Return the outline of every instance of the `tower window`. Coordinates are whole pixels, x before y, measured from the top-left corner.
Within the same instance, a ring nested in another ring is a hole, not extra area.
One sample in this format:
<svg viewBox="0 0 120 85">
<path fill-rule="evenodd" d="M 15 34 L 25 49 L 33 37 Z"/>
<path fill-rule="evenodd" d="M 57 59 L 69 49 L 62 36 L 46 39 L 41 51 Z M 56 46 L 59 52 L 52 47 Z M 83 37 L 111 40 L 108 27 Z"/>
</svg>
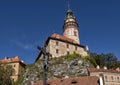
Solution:
<svg viewBox="0 0 120 85">
<path fill-rule="evenodd" d="M 69 44 L 67 44 L 67 48 L 69 48 Z"/>
<path fill-rule="evenodd" d="M 58 51 L 60 50 L 56 49 L 56 53 L 60 52 Z"/>
<path fill-rule="evenodd" d="M 57 40 L 56 43 L 57 47 L 59 43 L 58 42 Z"/>
<path fill-rule="evenodd" d="M 75 30 L 74 32 L 74 36 L 77 36 L 77 32 Z"/>
</svg>

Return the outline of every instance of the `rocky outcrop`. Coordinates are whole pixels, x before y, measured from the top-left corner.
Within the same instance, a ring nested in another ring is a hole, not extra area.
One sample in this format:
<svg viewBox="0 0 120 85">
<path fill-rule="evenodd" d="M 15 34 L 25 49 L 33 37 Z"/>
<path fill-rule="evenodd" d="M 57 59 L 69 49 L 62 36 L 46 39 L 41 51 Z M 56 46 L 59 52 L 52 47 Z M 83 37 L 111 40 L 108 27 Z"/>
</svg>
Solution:
<svg viewBox="0 0 120 85">
<path fill-rule="evenodd" d="M 85 60 L 79 57 L 77 57 L 73 59 L 68 59 L 64 57 L 59 57 L 61 58 L 57 58 L 51 59 L 49 61 L 49 69 L 47 74 L 47 78 L 50 79 L 63 78 L 74 77 L 85 76 L 89 75 L 88 69 L 87 69 L 89 66 L 89 61 L 85 61 Z M 25 85 L 32 85 L 35 81 L 42 80 L 43 78 L 43 63 L 41 59 L 40 61 L 39 61 L 32 66 L 26 69 L 26 73 L 24 75 L 24 80 L 22 84 Z"/>
</svg>

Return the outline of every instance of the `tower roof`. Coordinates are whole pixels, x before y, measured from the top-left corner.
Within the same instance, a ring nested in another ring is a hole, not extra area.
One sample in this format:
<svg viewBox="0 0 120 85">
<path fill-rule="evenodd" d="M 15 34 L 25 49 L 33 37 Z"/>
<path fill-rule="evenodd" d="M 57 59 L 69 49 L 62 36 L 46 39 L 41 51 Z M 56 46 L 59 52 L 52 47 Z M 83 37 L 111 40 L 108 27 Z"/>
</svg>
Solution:
<svg viewBox="0 0 120 85">
<path fill-rule="evenodd" d="M 67 14 L 67 19 L 70 18 L 75 18 L 73 15 L 73 13 L 71 9 L 69 8 L 68 7 Z"/>
<path fill-rule="evenodd" d="M 71 9 L 69 8 L 67 11 L 67 13 L 72 13 L 73 14 Z"/>
</svg>

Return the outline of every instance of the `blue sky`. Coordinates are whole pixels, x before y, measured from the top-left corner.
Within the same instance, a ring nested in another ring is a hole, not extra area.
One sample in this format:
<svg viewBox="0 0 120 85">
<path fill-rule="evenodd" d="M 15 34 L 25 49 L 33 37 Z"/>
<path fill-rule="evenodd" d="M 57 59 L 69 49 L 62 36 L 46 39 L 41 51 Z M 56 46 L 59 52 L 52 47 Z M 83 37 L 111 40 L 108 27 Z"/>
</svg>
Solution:
<svg viewBox="0 0 120 85">
<path fill-rule="evenodd" d="M 18 56 L 22 59 L 27 63 L 33 63 L 37 57 L 39 53 L 39 50 L 35 47 L 37 47 L 37 45 L 43 46 L 44 41 L 48 38 L 47 37 L 54 33 L 62 34 L 63 30 L 62 28 L 66 14 L 67 8 L 67 0 L 0 0 L 0 59 L 3 59 L 5 55 L 6 56 L 10 57 Z M 83 45 L 88 45 L 91 52 L 104 53 L 114 53 L 118 58 L 120 60 L 120 30 L 120 0 L 70 0 L 70 6 L 76 18 L 79 25 L 79 33 L 82 46 Z"/>
</svg>

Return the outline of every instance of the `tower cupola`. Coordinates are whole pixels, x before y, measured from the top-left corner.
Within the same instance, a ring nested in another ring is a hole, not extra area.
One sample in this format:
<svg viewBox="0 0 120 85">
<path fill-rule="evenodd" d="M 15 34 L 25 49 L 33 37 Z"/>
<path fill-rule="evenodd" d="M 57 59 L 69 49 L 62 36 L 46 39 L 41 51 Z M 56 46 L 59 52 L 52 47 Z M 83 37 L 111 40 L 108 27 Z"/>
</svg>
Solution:
<svg viewBox="0 0 120 85">
<path fill-rule="evenodd" d="M 80 44 L 79 36 L 78 31 L 78 25 L 76 21 L 76 19 L 73 15 L 73 13 L 71 9 L 69 8 L 67 11 L 66 16 L 63 27 L 63 35 L 74 40 L 76 42 L 74 43 Z"/>
<path fill-rule="evenodd" d="M 67 18 L 74 18 L 73 15 L 72 10 L 69 8 L 67 12 Z"/>
</svg>

